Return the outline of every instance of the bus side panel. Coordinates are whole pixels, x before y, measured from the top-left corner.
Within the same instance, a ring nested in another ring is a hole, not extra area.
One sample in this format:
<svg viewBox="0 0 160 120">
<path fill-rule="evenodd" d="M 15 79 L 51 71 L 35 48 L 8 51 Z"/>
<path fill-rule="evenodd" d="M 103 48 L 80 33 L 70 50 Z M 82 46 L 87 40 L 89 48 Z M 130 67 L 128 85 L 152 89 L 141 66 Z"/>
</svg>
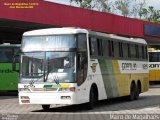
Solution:
<svg viewBox="0 0 160 120">
<path fill-rule="evenodd" d="M 149 70 L 149 80 L 152 81 L 156 81 L 156 70 Z"/>
<path fill-rule="evenodd" d="M 143 77 L 141 82 L 142 84 L 142 92 L 144 92 L 148 91 L 149 87 L 149 75 L 147 74 L 143 74 Z"/>
<path fill-rule="evenodd" d="M 17 90 L 18 84 L 18 74 L 19 73 L 12 71 L 12 63 L 0 63 L 0 90 L 3 91 Z"/>
<path fill-rule="evenodd" d="M 160 70 L 150 70 L 149 73 L 149 80 L 152 81 L 160 81 Z"/>
<path fill-rule="evenodd" d="M 160 81 L 160 70 L 155 70 L 155 73 L 156 77 L 155 81 Z"/>
<path fill-rule="evenodd" d="M 130 86 L 131 82 L 130 78 L 130 74 L 125 73 L 127 74 L 121 74 L 120 68 L 118 62 L 118 60 L 113 60 L 112 63 L 113 65 L 114 73 L 116 80 L 115 78 L 116 82 L 116 85 L 118 90 L 119 96 L 124 96 L 129 95 L 130 91 Z"/>
<path fill-rule="evenodd" d="M 100 59 L 99 62 L 100 67 L 103 80 L 107 96 L 107 98 L 111 98 L 120 96 L 119 95 L 119 92 L 118 91 L 115 77 L 113 69 L 112 60 L 110 60 Z"/>
<path fill-rule="evenodd" d="M 141 82 L 141 84 L 142 92 L 143 92 L 147 91 L 149 86 L 148 81 L 148 73 L 143 73 L 143 72 L 147 72 L 147 70 L 142 68 L 143 62 L 139 62 L 138 66 L 142 66 L 139 68 L 134 69 L 136 70 L 125 71 L 124 70 L 122 74 L 121 68 L 122 70 L 120 63 L 121 65 L 121 61 L 119 64 L 118 60 L 101 60 L 103 59 L 99 60 L 99 61 L 101 72 L 105 87 L 107 96 L 107 98 L 111 98 L 123 96 L 126 96 L 130 94 L 130 90 L 131 82 L 134 81 L 135 81 L 136 85 L 138 80 L 142 81 Z M 138 72 L 135 71 L 138 71 L 136 69 L 140 69 L 139 70 Z M 125 60 L 124 62 L 126 62 Z"/>
</svg>

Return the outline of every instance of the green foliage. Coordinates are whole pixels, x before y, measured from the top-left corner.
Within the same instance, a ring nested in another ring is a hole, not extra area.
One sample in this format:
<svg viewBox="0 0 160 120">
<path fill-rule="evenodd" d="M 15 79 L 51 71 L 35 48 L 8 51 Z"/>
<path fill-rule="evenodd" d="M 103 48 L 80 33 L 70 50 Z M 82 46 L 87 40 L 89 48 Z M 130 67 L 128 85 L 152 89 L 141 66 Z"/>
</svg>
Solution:
<svg viewBox="0 0 160 120">
<path fill-rule="evenodd" d="M 139 13 L 139 14 L 141 17 L 141 19 L 145 19 L 152 22 L 160 22 L 160 10 L 156 10 L 153 6 L 149 6 L 148 8 L 143 8 Z"/>
<path fill-rule="evenodd" d="M 71 0 L 71 2 L 75 2 L 75 3 L 79 4 L 80 8 L 86 8 L 91 9 L 95 6 L 92 6 L 91 2 L 93 1 L 91 0 Z"/>
<path fill-rule="evenodd" d="M 127 17 L 131 17 L 135 18 L 142 19 L 154 22 L 160 22 L 160 10 L 156 10 L 153 6 L 148 6 L 150 7 L 146 8 L 146 0 L 70 0 L 72 4 L 73 3 L 76 3 L 79 7 L 84 8 L 90 9 L 94 9 L 99 11 L 111 13 L 121 15 Z"/>
<path fill-rule="evenodd" d="M 129 13 L 130 8 L 129 10 L 130 5 L 129 7 L 130 1 L 128 0 L 120 0 L 115 2 L 116 6 L 117 9 L 120 10 L 121 14 L 126 17 L 130 14 Z"/>
</svg>

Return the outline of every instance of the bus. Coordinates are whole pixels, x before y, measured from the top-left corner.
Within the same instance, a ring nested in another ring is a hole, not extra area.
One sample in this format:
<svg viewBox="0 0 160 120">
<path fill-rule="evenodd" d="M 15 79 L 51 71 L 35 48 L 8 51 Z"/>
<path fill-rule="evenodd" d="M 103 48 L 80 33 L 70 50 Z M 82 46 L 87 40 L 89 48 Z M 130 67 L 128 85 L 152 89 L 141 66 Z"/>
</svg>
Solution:
<svg viewBox="0 0 160 120">
<path fill-rule="evenodd" d="M 148 60 L 147 43 L 142 39 L 121 37 L 115 35 L 102 33 L 78 28 L 52 28 L 48 29 L 44 29 L 29 31 L 24 33 L 23 36 L 21 50 L 22 53 L 20 59 L 20 83 L 18 84 L 19 94 L 19 104 L 37 104 L 42 105 L 42 109 L 49 109 L 51 104 L 63 104 L 67 105 L 80 104 L 86 103 L 87 109 L 92 109 L 98 100 L 106 99 L 124 96 L 128 96 L 129 99 L 132 100 L 138 99 L 140 93 L 147 91 L 149 86 L 148 75 Z"/>
<path fill-rule="evenodd" d="M 21 45 L 17 44 L 3 43 L 5 44 L 0 44 L 0 92 L 19 91 L 18 90 L 18 80 L 19 76 L 18 72 L 12 70 L 13 60 L 14 55 L 18 54 L 18 53 L 20 50 L 20 46 Z M 15 63 L 15 66 L 17 70 L 19 69 L 18 65 L 19 67 L 19 61 L 18 57 L 15 61 L 16 65 Z"/>
<path fill-rule="evenodd" d="M 160 46 L 158 45 L 149 45 L 148 49 L 149 57 L 149 81 L 152 82 L 159 82 L 160 80 Z"/>
</svg>

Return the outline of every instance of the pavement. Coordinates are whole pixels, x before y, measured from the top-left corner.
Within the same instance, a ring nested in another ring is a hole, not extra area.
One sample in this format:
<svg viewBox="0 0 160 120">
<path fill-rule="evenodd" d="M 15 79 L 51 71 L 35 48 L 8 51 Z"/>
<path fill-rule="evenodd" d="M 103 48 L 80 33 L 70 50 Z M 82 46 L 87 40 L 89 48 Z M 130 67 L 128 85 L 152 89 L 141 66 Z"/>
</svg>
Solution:
<svg viewBox="0 0 160 120">
<path fill-rule="evenodd" d="M 41 108 L 41 105 L 19 105 L 18 100 L 18 98 L 16 94 L 6 95 L 1 95 L 0 98 L 0 120 L 160 120 L 160 85 L 151 85 L 149 91 L 141 94 L 139 99 L 134 101 L 127 101 L 125 97 L 100 101 L 97 104 L 93 110 L 87 110 L 84 105 L 61 106 L 59 105 L 52 105 L 50 110 L 46 111 Z"/>
</svg>

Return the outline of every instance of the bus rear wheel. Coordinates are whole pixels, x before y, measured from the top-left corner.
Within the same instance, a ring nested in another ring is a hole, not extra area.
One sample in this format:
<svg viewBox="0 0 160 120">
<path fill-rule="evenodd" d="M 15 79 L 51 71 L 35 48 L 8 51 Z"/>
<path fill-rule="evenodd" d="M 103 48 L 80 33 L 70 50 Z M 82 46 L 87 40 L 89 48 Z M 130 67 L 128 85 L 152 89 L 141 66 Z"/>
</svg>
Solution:
<svg viewBox="0 0 160 120">
<path fill-rule="evenodd" d="M 43 110 L 49 110 L 50 109 L 50 105 L 42 105 Z"/>
<path fill-rule="evenodd" d="M 140 92 L 141 94 L 141 86 L 140 82 L 139 82 L 136 87 L 135 99 L 137 100 L 139 97 Z"/>
</svg>

